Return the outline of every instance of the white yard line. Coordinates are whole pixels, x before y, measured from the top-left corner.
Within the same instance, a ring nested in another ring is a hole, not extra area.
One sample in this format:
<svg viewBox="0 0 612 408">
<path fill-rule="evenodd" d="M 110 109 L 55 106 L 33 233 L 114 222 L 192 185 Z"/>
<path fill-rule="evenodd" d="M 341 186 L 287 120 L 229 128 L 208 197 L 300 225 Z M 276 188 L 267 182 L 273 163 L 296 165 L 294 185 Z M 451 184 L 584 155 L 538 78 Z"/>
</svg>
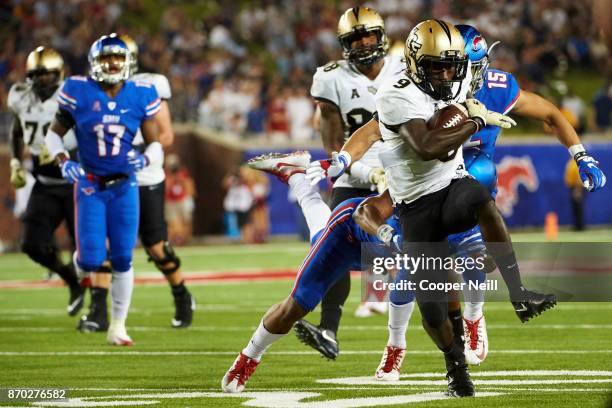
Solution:
<svg viewBox="0 0 612 408">
<path fill-rule="evenodd" d="M 27 357 L 50 356 L 154 356 L 215 356 L 236 355 L 238 351 L 47 351 L 0 351 L 0 356 Z M 551 349 L 535 350 L 532 349 L 528 350 L 490 350 L 489 353 L 494 354 L 612 354 L 612 349 L 582 350 L 565 350 Z M 301 351 L 271 351 L 267 354 L 274 355 L 318 355 L 318 352 L 305 350 Z M 342 350 L 342 355 L 380 355 L 382 350 Z M 408 350 L 405 354 L 422 355 L 438 355 L 441 353 L 436 350 Z"/>
</svg>

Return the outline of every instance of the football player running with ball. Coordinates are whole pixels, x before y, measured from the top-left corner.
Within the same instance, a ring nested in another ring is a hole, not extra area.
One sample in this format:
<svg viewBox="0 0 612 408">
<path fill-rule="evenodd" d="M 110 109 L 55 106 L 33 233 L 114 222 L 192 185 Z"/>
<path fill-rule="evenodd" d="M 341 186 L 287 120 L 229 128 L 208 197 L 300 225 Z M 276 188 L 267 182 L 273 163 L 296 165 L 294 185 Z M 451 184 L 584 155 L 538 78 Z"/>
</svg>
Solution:
<svg viewBox="0 0 612 408">
<path fill-rule="evenodd" d="M 90 77 L 74 76 L 66 80 L 58 95 L 59 109 L 46 135 L 45 143 L 60 167 L 63 177 L 74 184 L 78 267 L 90 275 L 92 300 L 89 313 L 85 318 L 88 325 L 96 326 L 99 331 L 107 328 L 105 297 L 109 290 L 99 282 L 106 276 L 98 272 L 107 256 L 107 238 L 109 245 L 112 270 L 111 301 L 111 320 L 107 335 L 107 342 L 112 345 L 132 345 L 133 341 L 127 333 L 125 325 L 132 294 L 134 277 L 132 265 L 132 254 L 137 240 L 139 209 L 138 190 L 135 173 L 151 163 L 162 160 L 163 150 L 157 138 L 157 128 L 154 118 L 160 109 L 161 101 L 154 87 L 148 84 L 129 81 L 131 55 L 125 43 L 114 34 L 95 40 L 89 51 Z M 65 150 L 62 138 L 71 128 L 75 129 L 81 164 L 72 161 Z M 132 144 L 139 128 L 147 145 L 144 154 L 134 152 Z"/>
<path fill-rule="evenodd" d="M 379 132 L 385 142 L 380 152 L 381 161 L 385 169 L 390 195 L 401 222 L 405 253 L 420 254 L 437 258 L 451 255 L 442 251 L 446 246 L 435 246 L 430 244 L 444 241 L 448 235 L 468 230 L 478 224 L 488 245 L 488 254 L 493 257 L 510 292 L 510 297 L 520 319 L 524 321 L 553 306 L 557 299 L 552 295 L 544 295 L 529 291 L 522 284 L 517 262 L 505 224 L 488 191 L 465 171 L 461 146 L 472 135 L 488 125 L 507 127 L 514 125 L 514 121 L 505 115 L 490 111 L 480 102 L 472 98 L 466 99 L 471 77 L 468 71 L 468 61 L 462 36 L 454 26 L 439 20 L 427 20 L 417 25 L 408 36 L 405 46 L 407 69 L 383 85 L 376 96 Z M 456 341 L 448 314 L 448 305 L 445 294 L 418 289 L 415 294 L 423 317 L 423 326 L 434 342 L 445 355 L 449 395 L 462 397 L 474 395 L 474 388 L 469 375 L 462 344 Z M 446 128 L 427 128 L 427 122 L 436 111 L 454 102 L 464 102 L 470 117 L 458 125 Z M 323 175 L 338 176 L 351 162 L 351 153 L 345 151 L 339 153 L 332 162 L 308 168 L 309 175 L 315 182 L 322 176 L 320 168 L 327 167 Z M 448 272 L 442 268 L 419 268 L 414 275 L 416 281 L 445 282 Z M 376 121 L 372 121 L 359 131 L 364 135 L 365 143 L 358 143 L 363 150 L 374 139 Z"/>
<path fill-rule="evenodd" d="M 14 84 L 11 88 L 8 97 L 8 107 L 14 114 L 11 130 L 11 149 L 12 153 L 10 182 L 16 189 L 24 187 L 26 183 L 26 173 L 22 166 L 23 146 L 27 145 L 33 161 L 33 174 L 36 179 L 23 220 L 24 226 L 22 249 L 32 260 L 58 274 L 68 286 L 70 295 L 67 311 L 70 316 L 74 316 L 83 307 L 83 294 L 72 261 L 66 264 L 62 262 L 60 253 L 53 239 L 54 232 L 64 219 L 71 239 L 74 244 L 74 222 L 73 189 L 70 183 L 62 178 L 62 174 L 49 154 L 44 142 L 45 133 L 58 109 L 57 95 L 64 76 L 64 63 L 62 57 L 52 48 L 38 47 L 28 55 L 26 62 L 27 82 Z M 67 150 L 76 149 L 76 142 L 72 131 L 65 140 Z"/>
<path fill-rule="evenodd" d="M 318 68 L 313 78 L 311 94 L 317 100 L 321 115 L 320 129 L 325 150 L 329 155 L 340 150 L 346 139 L 357 129 L 371 118 L 376 109 L 374 95 L 385 79 L 402 70 L 404 65 L 400 57 L 387 55 L 389 44 L 385 31 L 384 21 L 376 11 L 367 7 L 354 7 L 345 11 L 339 20 L 337 34 L 343 50 L 344 60 L 331 62 L 324 66 Z M 295 325 L 299 339 L 324 353 L 323 349 L 332 350 L 337 357 L 339 351 L 336 336 L 344 304 L 350 292 L 350 277 L 347 273 L 326 293 L 321 303 L 321 318 L 319 326 L 301 320 Z M 346 199 L 370 195 L 384 175 L 377 155 L 381 143 L 375 143 L 362 159 L 354 162 L 350 169 L 334 182 L 331 197 L 330 208 L 334 208 Z M 318 340 L 314 343 L 308 340 L 314 338 Z"/>
</svg>

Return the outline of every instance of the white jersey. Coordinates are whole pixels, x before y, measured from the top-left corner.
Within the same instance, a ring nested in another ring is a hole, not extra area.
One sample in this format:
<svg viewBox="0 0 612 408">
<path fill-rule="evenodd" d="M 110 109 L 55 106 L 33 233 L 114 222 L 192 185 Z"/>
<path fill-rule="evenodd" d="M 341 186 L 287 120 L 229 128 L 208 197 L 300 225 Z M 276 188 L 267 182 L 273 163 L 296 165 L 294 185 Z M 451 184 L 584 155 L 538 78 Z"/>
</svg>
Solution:
<svg viewBox="0 0 612 408">
<path fill-rule="evenodd" d="M 156 89 L 159 96 L 162 100 L 167 100 L 171 98 L 171 91 L 168 79 L 163 74 L 147 73 L 138 73 L 129 78 L 130 80 L 136 82 L 142 82 L 153 85 Z M 163 168 L 163 160 L 153 163 L 136 173 L 137 182 L 139 186 L 149 186 L 161 183 L 165 178 L 165 174 Z M 132 145 L 139 146 L 144 145 L 144 141 L 139 128 Z"/>
<path fill-rule="evenodd" d="M 379 155 L 382 164 L 384 168 L 391 196 L 394 202 L 410 203 L 424 195 L 436 192 L 448 186 L 453 179 L 467 176 L 463 162 L 462 148 L 450 153 L 447 162 L 437 159 L 426 161 L 420 158 L 404 141 L 399 132 L 399 126 L 413 119 L 422 119 L 426 121 L 433 116 L 435 111 L 445 107 L 454 102 L 463 102 L 469 89 L 471 75 L 467 75 L 461 86 L 460 92 L 454 100 L 446 102 L 434 99 L 419 89 L 408 77 L 405 72 L 401 72 L 385 81 L 376 96 L 376 104 L 381 132 L 384 142 Z"/>
<path fill-rule="evenodd" d="M 343 120 L 345 132 L 345 140 L 355 131 L 364 124 L 369 121 L 376 110 L 375 95 L 385 79 L 404 69 L 405 65 L 401 57 L 388 55 L 384 59 L 385 63 L 379 75 L 373 80 L 364 75 L 346 60 L 335 61 L 318 68 L 313 78 L 311 94 L 315 99 L 336 105 L 339 109 Z M 358 178 L 345 174 L 335 182 L 334 187 L 371 188 L 371 185 Z M 371 167 L 381 167 L 378 155 L 381 143 L 377 141 L 359 161 Z"/>
<path fill-rule="evenodd" d="M 34 166 L 33 172 L 36 178 L 44 184 L 67 184 L 68 182 L 61 177 L 61 172 L 52 160 L 44 141 L 45 134 L 58 110 L 57 95 L 62 84 L 51 97 L 42 102 L 34 91 L 30 83 L 17 83 L 11 87 L 8 96 L 8 107 L 18 118 L 23 134 L 23 142 L 33 156 Z M 77 145 L 76 138 L 73 130 L 69 130 L 62 138 L 67 151 L 75 149 Z"/>
</svg>

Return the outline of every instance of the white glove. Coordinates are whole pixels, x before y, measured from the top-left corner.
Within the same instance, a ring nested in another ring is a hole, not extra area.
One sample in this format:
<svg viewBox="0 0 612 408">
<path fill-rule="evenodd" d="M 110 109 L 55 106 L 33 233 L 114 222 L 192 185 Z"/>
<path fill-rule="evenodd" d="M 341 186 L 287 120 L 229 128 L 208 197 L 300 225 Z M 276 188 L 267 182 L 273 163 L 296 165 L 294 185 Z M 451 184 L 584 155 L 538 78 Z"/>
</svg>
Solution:
<svg viewBox="0 0 612 408">
<path fill-rule="evenodd" d="M 311 185 L 315 185 L 320 181 L 328 177 L 338 177 L 343 174 L 345 170 L 351 163 L 351 155 L 347 152 L 343 151 L 339 153 L 333 151 L 331 159 L 327 159 L 311 162 L 306 170 L 306 179 L 308 179 Z"/>
<path fill-rule="evenodd" d="M 516 126 L 516 122 L 508 116 L 488 110 L 484 104 L 476 99 L 472 98 L 466 99 L 465 104 L 470 118 L 477 118 L 481 120 L 484 126 L 491 125 L 506 128 L 511 128 L 512 126 Z"/>
</svg>

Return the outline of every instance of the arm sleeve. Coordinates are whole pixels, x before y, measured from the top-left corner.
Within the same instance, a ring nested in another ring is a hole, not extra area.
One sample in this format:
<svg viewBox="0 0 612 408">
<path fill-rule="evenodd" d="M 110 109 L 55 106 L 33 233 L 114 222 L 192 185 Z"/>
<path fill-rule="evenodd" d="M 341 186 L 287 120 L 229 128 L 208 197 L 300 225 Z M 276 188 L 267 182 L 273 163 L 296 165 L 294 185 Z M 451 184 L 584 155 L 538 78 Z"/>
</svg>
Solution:
<svg viewBox="0 0 612 408">
<path fill-rule="evenodd" d="M 331 103 L 339 107 L 339 97 L 335 81 L 331 74 L 323 71 L 323 68 L 319 68 L 313 78 L 313 83 L 311 87 L 311 95 L 317 100 Z"/>
</svg>

